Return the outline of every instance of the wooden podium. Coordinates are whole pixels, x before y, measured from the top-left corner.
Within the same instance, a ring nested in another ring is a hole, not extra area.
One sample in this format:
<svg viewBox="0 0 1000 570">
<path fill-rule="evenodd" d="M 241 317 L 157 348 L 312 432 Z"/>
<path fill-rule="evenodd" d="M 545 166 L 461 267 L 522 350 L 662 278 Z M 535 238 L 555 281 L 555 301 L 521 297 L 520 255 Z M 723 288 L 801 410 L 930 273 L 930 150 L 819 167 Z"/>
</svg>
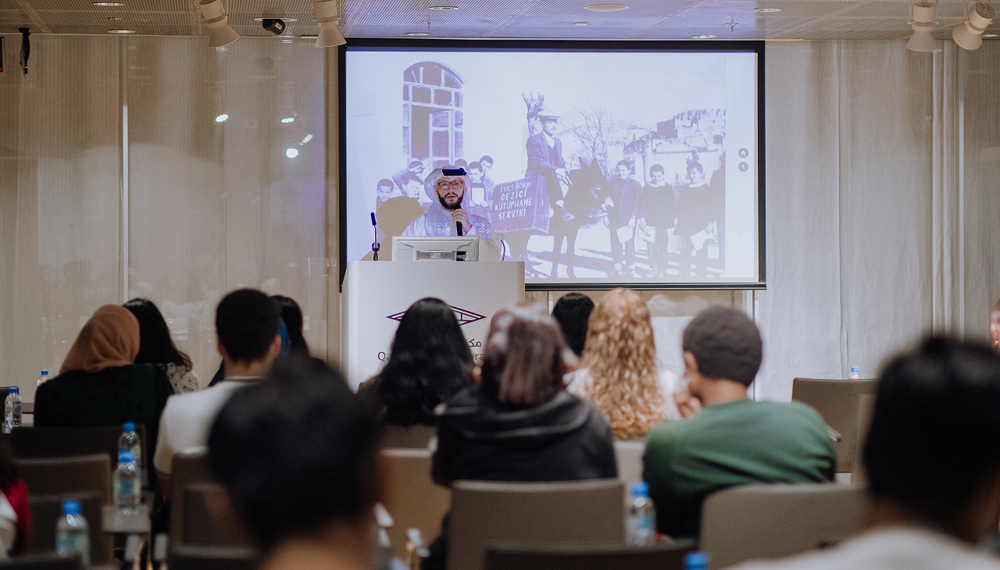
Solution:
<svg viewBox="0 0 1000 570">
<path fill-rule="evenodd" d="M 477 362 L 481 359 L 491 317 L 498 309 L 524 300 L 524 262 L 390 261 L 353 261 L 348 264 L 341 301 L 342 311 L 341 343 L 344 369 L 349 383 L 354 390 L 362 382 L 377 373 L 388 359 L 392 342 L 400 319 L 410 305 L 424 297 L 436 297 L 449 304 L 453 309 Z"/>
</svg>

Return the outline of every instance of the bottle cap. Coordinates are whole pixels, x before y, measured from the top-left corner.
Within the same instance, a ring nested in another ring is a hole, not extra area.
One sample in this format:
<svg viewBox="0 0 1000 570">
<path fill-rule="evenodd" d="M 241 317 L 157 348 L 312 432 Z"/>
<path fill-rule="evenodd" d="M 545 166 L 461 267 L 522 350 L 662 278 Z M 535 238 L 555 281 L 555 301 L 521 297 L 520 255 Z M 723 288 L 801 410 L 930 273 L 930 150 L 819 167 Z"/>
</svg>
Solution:
<svg viewBox="0 0 1000 570">
<path fill-rule="evenodd" d="M 9 388 L 9 393 L 12 394 L 19 394 L 19 389 L 17 386 L 13 386 Z"/>
<path fill-rule="evenodd" d="M 45 369 L 47 370 L 41 370 L 41 375 L 44 376 L 48 376 L 49 374 L 49 370 Z"/>
<path fill-rule="evenodd" d="M 132 422 L 127 422 L 123 424 L 123 431 L 126 432 L 134 432 L 135 430 L 135 424 Z"/>
<path fill-rule="evenodd" d="M 63 501 L 62 505 L 63 511 L 63 515 L 81 515 L 81 505 L 77 500 L 69 499 Z"/>
<path fill-rule="evenodd" d="M 649 494 L 648 484 L 645 482 L 632 482 L 630 488 L 632 498 L 633 497 L 644 497 L 648 498 Z"/>
<path fill-rule="evenodd" d="M 704 570 L 708 568 L 709 557 L 707 553 L 698 551 L 687 554 L 684 558 L 684 565 L 686 570 Z"/>
<path fill-rule="evenodd" d="M 133 452 L 129 451 L 119 451 L 119 463 L 134 463 L 135 460 Z"/>
</svg>

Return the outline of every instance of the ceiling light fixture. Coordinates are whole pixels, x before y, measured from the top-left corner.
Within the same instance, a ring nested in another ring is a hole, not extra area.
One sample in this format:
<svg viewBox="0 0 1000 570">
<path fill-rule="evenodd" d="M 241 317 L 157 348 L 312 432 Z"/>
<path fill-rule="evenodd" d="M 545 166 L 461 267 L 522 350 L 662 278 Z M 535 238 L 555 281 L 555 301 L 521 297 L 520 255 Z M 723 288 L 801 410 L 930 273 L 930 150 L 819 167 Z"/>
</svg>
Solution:
<svg viewBox="0 0 1000 570">
<path fill-rule="evenodd" d="M 718 37 L 716 35 L 708 34 L 702 34 L 700 35 L 696 35 L 691 37 L 691 39 L 714 39 Z"/>
<path fill-rule="evenodd" d="M 99 7 L 117 7 L 124 6 L 124 2 L 118 1 L 95 1 L 92 5 Z"/>
<path fill-rule="evenodd" d="M 314 16 L 316 20 L 320 25 L 320 33 L 316 42 L 315 47 L 320 48 L 324 48 L 337 46 L 346 44 L 346 40 L 338 29 L 339 21 L 339 17 L 337 7 L 337 0 L 314 0 L 313 4 L 314 8 Z"/>
<path fill-rule="evenodd" d="M 224 113 L 223 114 L 217 115 L 215 118 L 215 122 L 218 123 L 222 123 L 228 120 L 229 119 L 229 115 Z"/>
<path fill-rule="evenodd" d="M 136 30 L 128 29 L 111 29 L 107 31 L 109 32 L 107 33 L 117 34 L 134 34 Z"/>
<path fill-rule="evenodd" d="M 435 5 L 429 7 L 430 10 L 443 11 L 452 11 L 460 9 L 455 5 Z"/>
<path fill-rule="evenodd" d="M 752 9 L 755 13 L 776 13 L 784 11 L 782 8 L 769 8 L 760 7 Z"/>
<path fill-rule="evenodd" d="M 982 37 L 986 29 L 992 22 L 995 16 L 995 12 L 992 6 L 984 2 L 978 2 L 973 8 L 969 15 L 968 19 L 954 28 L 952 36 L 957 45 L 966 50 L 974 50 L 979 48 L 982 44 Z"/>
<path fill-rule="evenodd" d="M 594 4 L 583 7 L 587 10 L 597 12 L 614 12 L 626 10 L 629 8 L 627 5 L 619 4 Z"/>
<path fill-rule="evenodd" d="M 906 45 L 907 49 L 920 52 L 931 52 L 938 48 L 938 43 L 933 37 L 932 31 L 935 21 L 935 4 L 924 2 L 919 2 L 912 5 L 912 28 L 914 32 Z"/>
<path fill-rule="evenodd" d="M 225 46 L 237 40 L 240 36 L 228 25 L 228 17 L 221 0 L 200 0 L 198 6 L 202 14 L 202 16 L 209 30 L 209 46 L 216 48 Z"/>
<path fill-rule="evenodd" d="M 404 36 L 413 37 L 417 37 L 430 36 L 429 32 L 415 31 L 417 32 L 408 32 L 404 33 Z"/>
<path fill-rule="evenodd" d="M 988 34 L 983 34 L 982 38 L 987 39 L 993 39 L 999 37 L 1000 37 L 1000 35 L 999 35 L 995 33 L 992 33 Z"/>
<path fill-rule="evenodd" d="M 589 25 L 589 22 L 583 21 L 579 21 L 574 23 L 575 26 L 585 26 Z"/>
</svg>

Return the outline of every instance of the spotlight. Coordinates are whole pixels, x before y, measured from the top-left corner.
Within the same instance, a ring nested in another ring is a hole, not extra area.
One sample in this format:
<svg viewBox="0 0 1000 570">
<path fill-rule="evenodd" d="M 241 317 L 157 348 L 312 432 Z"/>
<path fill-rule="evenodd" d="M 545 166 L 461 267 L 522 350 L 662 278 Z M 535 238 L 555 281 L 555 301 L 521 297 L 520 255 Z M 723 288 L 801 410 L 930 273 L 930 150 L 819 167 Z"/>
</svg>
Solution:
<svg viewBox="0 0 1000 570">
<path fill-rule="evenodd" d="M 342 45 L 346 43 L 345 39 L 338 29 L 339 19 L 336 0 L 314 0 L 314 15 L 316 20 L 320 25 L 321 30 L 316 42 L 315 46 L 319 48 L 324 48 Z"/>
<path fill-rule="evenodd" d="M 209 29 L 209 43 L 210 47 L 221 47 L 229 44 L 237 40 L 239 36 L 228 24 L 228 18 L 221 0 L 200 0 L 198 6 Z"/>
<path fill-rule="evenodd" d="M 275 35 L 281 35 L 285 31 L 286 25 L 283 20 L 275 18 L 264 18 L 262 21 L 262 25 L 264 29 Z"/>
<path fill-rule="evenodd" d="M 291 147 L 287 149 L 285 153 L 287 158 L 293 159 L 297 157 L 299 154 L 299 150 L 293 147 Z"/>
<path fill-rule="evenodd" d="M 906 44 L 906 48 L 913 51 L 924 52 L 931 52 L 938 49 L 938 42 L 934 40 L 932 32 L 934 24 L 935 5 L 927 2 L 918 2 L 913 5 L 913 18 L 912 27 L 914 32 L 910 39 Z"/>
<path fill-rule="evenodd" d="M 955 42 L 962 48 L 968 50 L 973 50 L 977 49 L 981 46 L 983 33 L 993 20 L 995 15 L 993 7 L 987 3 L 979 2 L 974 7 L 967 20 L 955 27 L 952 34 Z"/>
</svg>

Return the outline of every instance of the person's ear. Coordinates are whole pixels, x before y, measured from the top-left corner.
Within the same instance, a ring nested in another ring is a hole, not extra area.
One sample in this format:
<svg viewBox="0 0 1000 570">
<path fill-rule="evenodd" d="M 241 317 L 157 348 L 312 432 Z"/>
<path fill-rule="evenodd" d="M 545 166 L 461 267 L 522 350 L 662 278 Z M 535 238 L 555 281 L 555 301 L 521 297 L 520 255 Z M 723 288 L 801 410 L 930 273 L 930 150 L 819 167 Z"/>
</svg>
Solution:
<svg viewBox="0 0 1000 570">
<path fill-rule="evenodd" d="M 216 333 L 215 338 L 217 350 L 220 355 L 223 359 L 227 359 L 227 354 L 225 348 L 221 343 L 219 339 L 218 335 Z"/>
<path fill-rule="evenodd" d="M 687 376 L 690 374 L 697 374 L 699 371 L 698 365 L 695 357 L 692 352 L 688 351 L 683 351 L 683 359 L 685 367 L 684 375 Z"/>
<path fill-rule="evenodd" d="M 272 360 L 276 358 L 280 355 L 281 347 L 281 335 L 276 335 L 273 340 L 269 350 L 269 358 Z"/>
<path fill-rule="evenodd" d="M 482 377 L 482 370 L 481 365 L 476 364 L 473 368 L 471 374 L 473 382 L 477 384 L 481 383 Z"/>
</svg>

